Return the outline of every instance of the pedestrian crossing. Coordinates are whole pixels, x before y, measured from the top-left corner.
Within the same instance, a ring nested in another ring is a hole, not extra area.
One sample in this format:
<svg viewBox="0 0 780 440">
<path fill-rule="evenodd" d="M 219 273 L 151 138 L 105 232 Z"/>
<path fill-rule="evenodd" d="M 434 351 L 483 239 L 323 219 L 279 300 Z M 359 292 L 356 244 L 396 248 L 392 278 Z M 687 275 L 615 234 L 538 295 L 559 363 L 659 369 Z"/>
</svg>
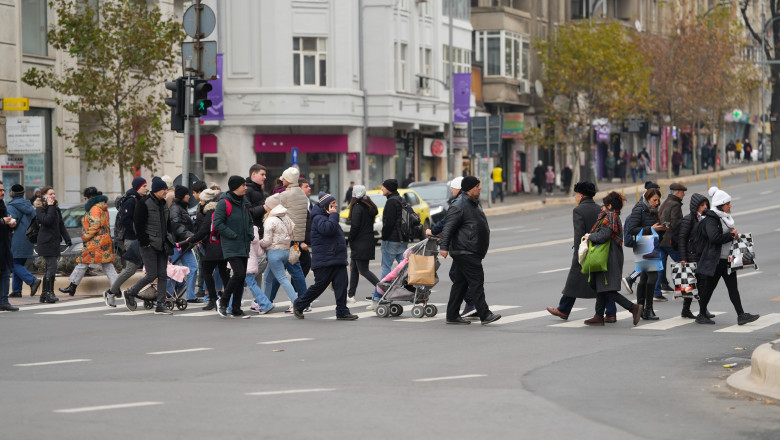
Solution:
<svg viewBox="0 0 780 440">
<path fill-rule="evenodd" d="M 693 320 L 676 316 L 656 321 L 642 321 L 636 326 L 631 326 L 631 313 L 627 311 L 617 312 L 617 323 L 606 325 L 621 327 L 630 326 L 633 331 L 667 331 L 686 326 L 690 327 L 709 328 L 718 333 L 750 333 L 780 324 L 780 313 L 772 313 L 762 316 L 757 321 L 741 326 L 730 324 L 736 320 L 732 313 L 722 312 L 715 312 L 717 325 L 711 326 L 695 326 Z M 102 298 L 89 298 L 45 305 L 33 305 L 24 307 L 12 315 L 40 315 L 44 317 L 57 316 L 99 314 L 116 318 L 139 317 L 153 315 L 153 310 L 145 309 L 140 301 L 137 311 L 126 311 L 120 299 L 115 309 L 104 306 Z M 491 312 L 502 314 L 502 318 L 489 327 L 508 328 L 530 322 L 536 322 L 552 329 L 571 329 L 588 327 L 583 321 L 592 316 L 592 309 L 580 308 L 573 308 L 568 320 L 563 322 L 558 318 L 551 315 L 545 310 L 527 310 L 524 306 L 512 305 L 491 305 Z M 443 324 L 445 320 L 446 303 L 429 303 L 437 306 L 439 313 L 433 317 L 413 318 L 410 313 L 412 304 L 400 303 L 404 308 L 404 313 L 397 317 L 378 318 L 374 311 L 365 311 L 369 301 L 359 301 L 353 304 L 348 304 L 353 313 L 363 320 L 374 320 L 391 321 L 395 323 L 421 325 L 436 323 Z M 243 301 L 242 309 L 255 319 L 269 320 L 290 318 L 294 315 L 285 312 L 289 303 L 281 301 L 270 314 L 258 315 L 248 310 L 253 300 L 249 299 Z M 174 308 L 173 318 L 203 318 L 218 317 L 215 311 L 203 311 L 201 304 L 190 304 L 189 309 L 182 311 Z M 312 311 L 303 313 L 307 319 L 335 320 L 335 305 L 312 307 Z M 13 312 L 0 312 L 0 314 L 9 314 Z M 721 321 L 716 318 L 725 315 Z"/>
</svg>

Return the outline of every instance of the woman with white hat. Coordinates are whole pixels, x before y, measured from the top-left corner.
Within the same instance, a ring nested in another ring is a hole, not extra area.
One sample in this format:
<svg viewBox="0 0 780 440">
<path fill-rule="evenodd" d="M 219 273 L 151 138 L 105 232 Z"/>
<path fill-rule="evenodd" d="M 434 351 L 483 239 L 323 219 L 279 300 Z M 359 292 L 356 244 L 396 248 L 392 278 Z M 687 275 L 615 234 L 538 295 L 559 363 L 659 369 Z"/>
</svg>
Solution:
<svg viewBox="0 0 780 440">
<path fill-rule="evenodd" d="M 295 241 L 294 232 L 295 224 L 287 214 L 287 209 L 281 205 L 281 198 L 278 194 L 267 198 L 264 203 L 267 214 L 263 224 L 264 233 L 260 243 L 261 247 L 266 250 L 268 264 L 264 273 L 265 287 L 264 292 L 270 292 L 273 278 L 277 280 L 288 296 L 291 303 L 286 313 L 292 313 L 292 306 L 298 296 L 286 274 L 285 264 L 288 260 L 289 256 L 291 241 Z"/>
<path fill-rule="evenodd" d="M 731 212 L 731 198 L 729 194 L 719 189 L 710 188 L 713 209 L 702 212 L 704 216 L 700 226 L 707 242 L 697 265 L 697 275 L 704 277 L 703 286 L 699 293 L 700 297 L 700 309 L 706 311 L 708 304 L 719 281 L 722 277 L 727 287 L 730 299 L 737 314 L 738 326 L 757 320 L 760 316 L 748 313 L 743 310 L 737 283 L 737 276 L 736 271 L 729 272 L 729 263 L 728 259 L 732 241 L 739 236 Z M 713 320 L 700 313 L 696 318 L 696 322 L 700 324 L 715 324 Z"/>
<path fill-rule="evenodd" d="M 352 197 L 349 204 L 349 212 L 348 219 L 350 223 L 349 239 L 350 253 L 350 269 L 351 267 L 347 303 L 355 303 L 355 295 L 360 275 L 367 279 L 375 287 L 379 281 L 375 274 L 369 268 L 369 261 L 375 259 L 375 252 L 374 225 L 375 219 L 378 214 L 378 209 L 370 197 L 366 196 L 366 187 L 362 185 L 355 185 L 352 189 Z"/>
</svg>

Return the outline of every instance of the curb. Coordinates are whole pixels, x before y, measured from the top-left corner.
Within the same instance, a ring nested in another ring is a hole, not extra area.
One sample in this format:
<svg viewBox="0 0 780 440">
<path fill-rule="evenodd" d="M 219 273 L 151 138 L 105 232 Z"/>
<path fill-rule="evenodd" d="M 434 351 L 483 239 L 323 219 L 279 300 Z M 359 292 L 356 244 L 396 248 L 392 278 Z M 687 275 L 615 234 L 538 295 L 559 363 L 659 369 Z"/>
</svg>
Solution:
<svg viewBox="0 0 780 440">
<path fill-rule="evenodd" d="M 737 372 L 727 378 L 727 385 L 733 389 L 755 396 L 774 399 L 780 401 L 780 352 L 773 348 L 773 344 L 780 344 L 780 339 L 761 345 L 754 350 L 751 357 L 751 366 Z"/>
</svg>

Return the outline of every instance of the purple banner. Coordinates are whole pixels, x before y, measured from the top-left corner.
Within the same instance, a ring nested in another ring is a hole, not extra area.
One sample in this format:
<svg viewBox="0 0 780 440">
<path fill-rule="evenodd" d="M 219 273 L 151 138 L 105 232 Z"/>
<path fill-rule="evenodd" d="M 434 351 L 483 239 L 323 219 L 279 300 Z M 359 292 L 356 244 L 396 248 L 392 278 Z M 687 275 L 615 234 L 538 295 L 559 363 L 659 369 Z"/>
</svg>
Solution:
<svg viewBox="0 0 780 440">
<path fill-rule="evenodd" d="M 453 117 L 455 123 L 468 123 L 470 120 L 470 108 L 471 86 L 471 73 L 456 73 L 453 75 L 454 87 L 454 100 Z"/>
<path fill-rule="evenodd" d="M 201 121 L 219 121 L 224 120 L 223 107 L 223 92 L 222 83 L 223 61 L 223 54 L 217 54 L 216 66 L 217 78 L 208 82 L 212 85 L 212 89 L 208 94 L 208 99 L 212 101 L 212 106 L 207 111 L 207 115 L 201 116 Z"/>
</svg>

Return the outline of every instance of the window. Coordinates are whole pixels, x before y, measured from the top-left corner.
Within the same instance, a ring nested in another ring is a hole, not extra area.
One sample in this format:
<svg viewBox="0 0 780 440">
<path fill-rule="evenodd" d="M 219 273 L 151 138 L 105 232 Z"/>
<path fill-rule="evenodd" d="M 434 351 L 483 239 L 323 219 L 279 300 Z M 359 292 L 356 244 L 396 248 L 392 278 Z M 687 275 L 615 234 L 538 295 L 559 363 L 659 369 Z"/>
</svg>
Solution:
<svg viewBox="0 0 780 440">
<path fill-rule="evenodd" d="M 432 77 L 432 64 L 431 66 L 432 50 L 430 49 L 421 47 L 419 50 L 419 65 L 421 74 L 428 77 Z M 422 94 L 427 95 L 431 95 L 430 80 L 422 78 L 419 83 Z"/>
<path fill-rule="evenodd" d="M 47 33 L 48 29 L 47 20 L 47 0 L 22 0 L 22 45 L 23 53 L 28 54 L 46 56 L 48 55 L 48 50 Z"/>
<path fill-rule="evenodd" d="M 466 21 L 470 21 L 470 0 L 444 0 L 442 4 L 443 8 L 443 16 L 452 16 L 456 19 L 458 19 Z M 454 3 L 453 4 L 453 13 L 450 12 L 450 2 Z"/>
<path fill-rule="evenodd" d="M 471 50 L 454 47 L 453 50 L 453 67 L 454 73 L 467 73 L 471 72 Z M 445 45 L 443 47 L 443 71 L 445 74 L 445 81 L 449 76 L 449 46 Z"/>
<path fill-rule="evenodd" d="M 326 86 L 327 59 L 326 38 L 306 37 L 293 37 L 293 67 L 294 85 L 299 86 L 318 86 L 322 87 Z"/>
<path fill-rule="evenodd" d="M 396 91 L 409 91 L 408 82 L 408 44 L 404 43 L 396 44 L 396 54 L 397 58 L 396 69 Z"/>
<path fill-rule="evenodd" d="M 425 17 L 430 17 L 431 15 L 431 10 L 430 1 L 423 1 L 425 2 L 420 2 L 418 3 L 419 11 L 420 16 Z"/>
<path fill-rule="evenodd" d="M 484 62 L 486 66 L 486 76 L 501 76 L 523 80 L 528 80 L 530 43 L 527 37 L 507 31 L 476 31 L 475 60 Z"/>
</svg>

